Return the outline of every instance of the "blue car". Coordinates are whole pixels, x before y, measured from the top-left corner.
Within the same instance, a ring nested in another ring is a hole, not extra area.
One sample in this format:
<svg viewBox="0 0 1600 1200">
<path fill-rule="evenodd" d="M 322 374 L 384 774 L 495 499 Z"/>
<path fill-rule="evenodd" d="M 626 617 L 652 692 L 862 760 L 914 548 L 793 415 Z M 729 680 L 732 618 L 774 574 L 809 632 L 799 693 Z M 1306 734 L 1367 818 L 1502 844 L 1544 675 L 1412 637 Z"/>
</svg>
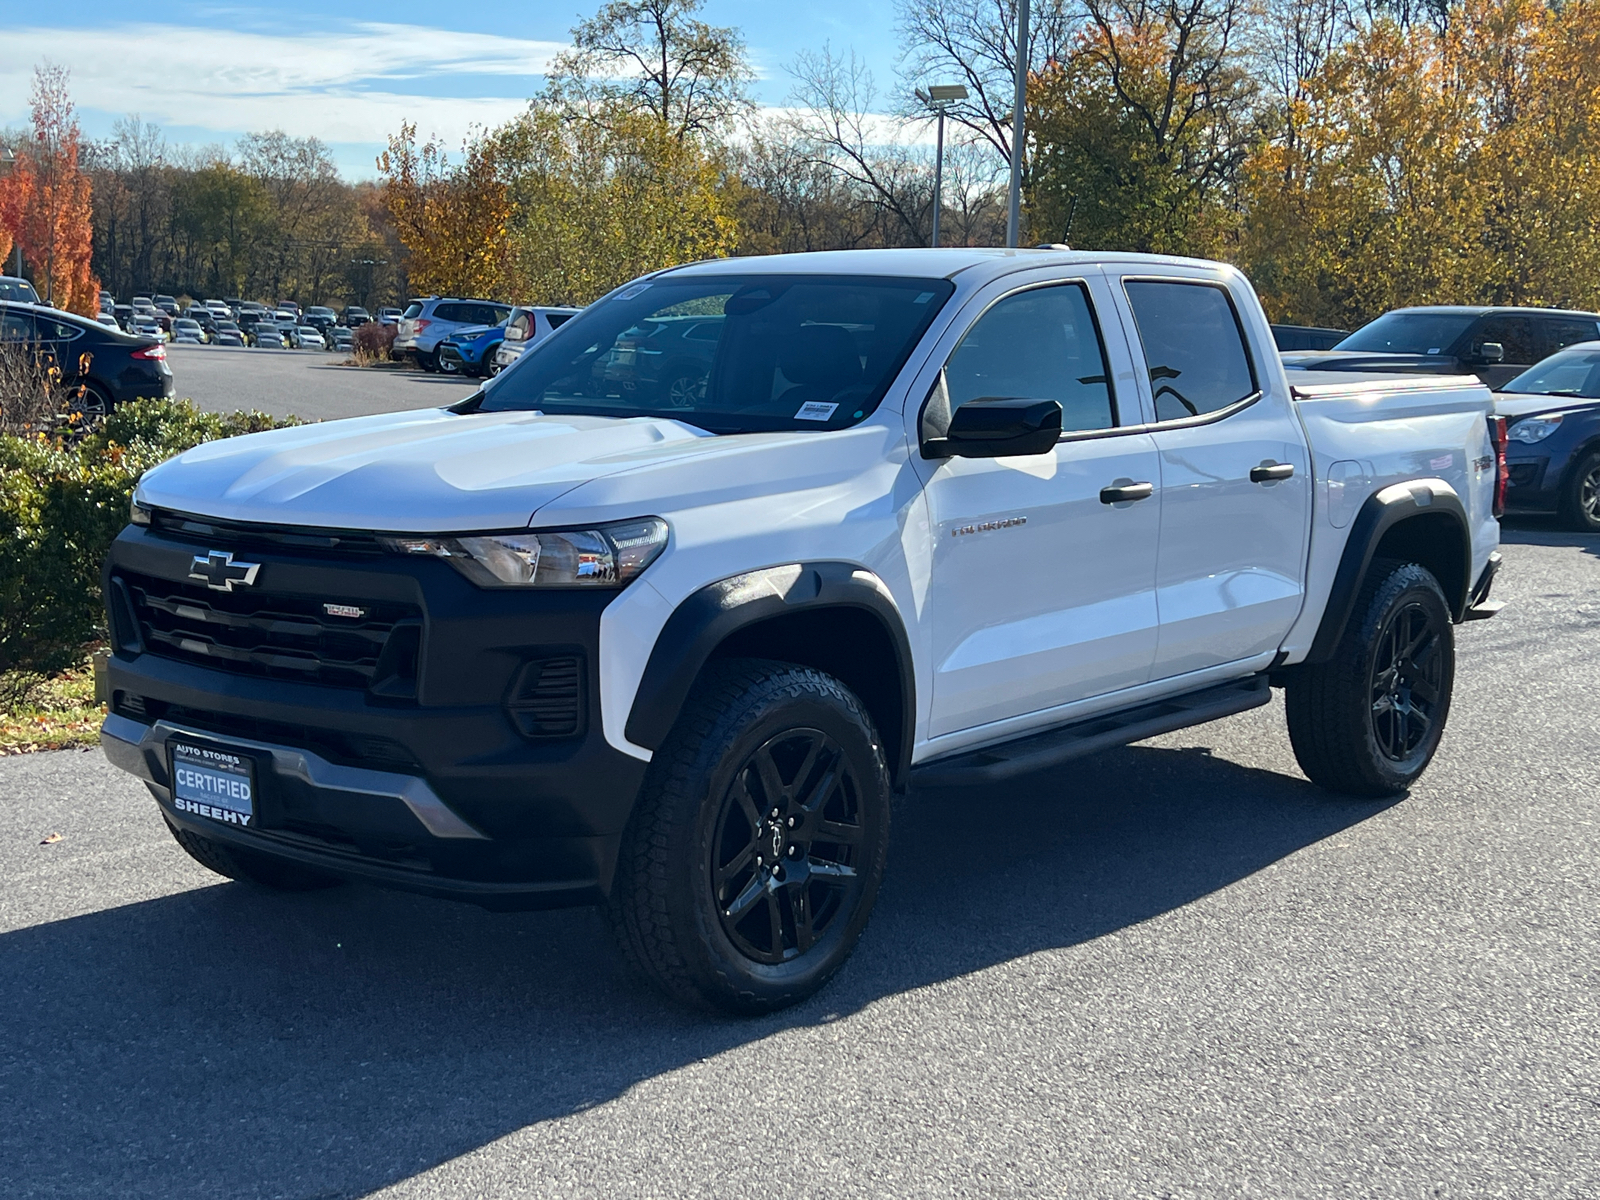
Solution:
<svg viewBox="0 0 1600 1200">
<path fill-rule="evenodd" d="M 440 370 L 446 373 L 459 372 L 468 376 L 479 377 L 493 374 L 495 354 L 505 337 L 506 325 L 502 323 L 494 326 L 472 326 L 453 333 L 440 342 L 436 351 Z"/>
<path fill-rule="evenodd" d="M 1508 484 L 1506 502 L 1508 512 L 1557 514 L 1572 528 L 1586 532 L 1600 532 L 1600 340 L 1574 344 L 1548 357 L 1505 384 L 1496 398 L 1496 413 L 1508 421 Z"/>
</svg>

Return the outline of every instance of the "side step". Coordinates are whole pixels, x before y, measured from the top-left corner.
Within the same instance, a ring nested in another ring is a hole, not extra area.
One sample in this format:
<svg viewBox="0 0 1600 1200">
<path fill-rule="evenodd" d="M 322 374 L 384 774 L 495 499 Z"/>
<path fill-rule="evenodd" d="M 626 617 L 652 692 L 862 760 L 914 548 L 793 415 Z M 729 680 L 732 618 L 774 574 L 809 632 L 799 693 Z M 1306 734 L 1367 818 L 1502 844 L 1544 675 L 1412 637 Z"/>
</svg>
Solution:
<svg viewBox="0 0 1600 1200">
<path fill-rule="evenodd" d="M 1101 715 L 992 746 L 943 758 L 913 768 L 910 781 L 917 786 L 943 787 L 997 782 L 1052 766 L 1075 758 L 1213 720 L 1267 704 L 1271 696 L 1267 674 L 1259 675 Z"/>
</svg>

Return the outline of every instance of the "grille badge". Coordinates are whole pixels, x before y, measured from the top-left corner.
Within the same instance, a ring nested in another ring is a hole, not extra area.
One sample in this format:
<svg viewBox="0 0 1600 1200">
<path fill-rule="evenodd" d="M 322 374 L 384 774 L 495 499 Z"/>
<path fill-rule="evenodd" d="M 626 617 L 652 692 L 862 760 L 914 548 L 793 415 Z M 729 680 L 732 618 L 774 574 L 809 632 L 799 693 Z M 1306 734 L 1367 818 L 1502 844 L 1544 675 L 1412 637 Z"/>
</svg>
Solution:
<svg viewBox="0 0 1600 1200">
<path fill-rule="evenodd" d="M 328 616 L 355 619 L 359 619 L 365 616 L 368 610 L 358 606 L 333 603 L 323 603 L 323 610 Z"/>
<path fill-rule="evenodd" d="M 252 586 L 260 569 L 260 563 L 235 562 L 231 552 L 212 550 L 206 556 L 194 556 L 189 577 L 203 581 L 213 590 L 232 592 L 236 584 Z"/>
</svg>

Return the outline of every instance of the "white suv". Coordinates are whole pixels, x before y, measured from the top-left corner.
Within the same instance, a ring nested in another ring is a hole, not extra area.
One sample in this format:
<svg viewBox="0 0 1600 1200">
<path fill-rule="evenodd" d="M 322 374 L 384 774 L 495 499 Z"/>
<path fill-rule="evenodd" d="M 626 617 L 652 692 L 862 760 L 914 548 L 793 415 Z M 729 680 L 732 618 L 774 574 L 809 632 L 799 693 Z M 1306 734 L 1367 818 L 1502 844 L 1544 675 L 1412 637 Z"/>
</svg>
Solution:
<svg viewBox="0 0 1600 1200">
<path fill-rule="evenodd" d="M 400 356 L 412 359 L 425 370 L 431 372 L 439 370 L 437 347 L 442 340 L 461 329 L 474 326 L 494 326 L 504 323 L 513 306 L 501 302 L 432 296 L 425 299 L 413 300 L 401 316 L 393 348 Z"/>
</svg>

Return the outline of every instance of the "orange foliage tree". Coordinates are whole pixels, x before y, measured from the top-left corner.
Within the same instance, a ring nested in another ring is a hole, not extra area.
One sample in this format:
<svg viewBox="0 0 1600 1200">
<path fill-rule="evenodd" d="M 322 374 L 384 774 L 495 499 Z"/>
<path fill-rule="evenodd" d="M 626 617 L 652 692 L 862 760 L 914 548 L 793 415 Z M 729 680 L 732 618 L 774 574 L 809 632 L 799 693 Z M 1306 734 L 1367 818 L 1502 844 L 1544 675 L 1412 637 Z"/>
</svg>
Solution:
<svg viewBox="0 0 1600 1200">
<path fill-rule="evenodd" d="M 99 283 L 91 269 L 93 224 L 90 181 L 79 165 L 81 134 L 67 90 L 68 72 L 59 66 L 43 66 L 35 69 L 31 106 L 33 133 L 31 144 L 18 153 L 15 167 L 0 196 L 0 221 L 8 227 L 32 269 L 37 292 L 55 307 L 90 315 L 98 308 Z"/>
</svg>

